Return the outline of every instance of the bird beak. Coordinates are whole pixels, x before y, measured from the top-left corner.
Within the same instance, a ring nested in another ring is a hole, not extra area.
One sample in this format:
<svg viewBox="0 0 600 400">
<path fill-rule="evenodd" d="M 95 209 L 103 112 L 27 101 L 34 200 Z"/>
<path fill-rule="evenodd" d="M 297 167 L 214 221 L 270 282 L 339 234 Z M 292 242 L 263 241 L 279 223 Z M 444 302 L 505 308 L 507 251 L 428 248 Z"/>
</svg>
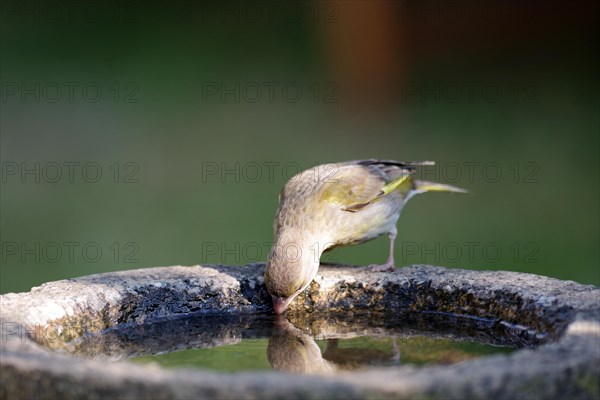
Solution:
<svg viewBox="0 0 600 400">
<path fill-rule="evenodd" d="M 278 315 L 282 314 L 286 309 L 291 300 L 291 298 L 285 298 L 272 296 L 274 313 Z"/>
</svg>

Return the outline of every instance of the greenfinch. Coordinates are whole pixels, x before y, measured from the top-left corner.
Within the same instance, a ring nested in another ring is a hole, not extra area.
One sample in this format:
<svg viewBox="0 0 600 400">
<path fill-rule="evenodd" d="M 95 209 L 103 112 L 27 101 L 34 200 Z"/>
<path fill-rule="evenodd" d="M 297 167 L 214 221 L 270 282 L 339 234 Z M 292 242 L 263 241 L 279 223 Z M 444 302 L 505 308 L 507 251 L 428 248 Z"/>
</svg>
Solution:
<svg viewBox="0 0 600 400">
<path fill-rule="evenodd" d="M 299 173 L 288 181 L 281 192 L 274 224 L 274 241 L 268 257 L 265 273 L 265 284 L 272 298 L 274 312 L 281 315 L 292 300 L 306 288 L 317 274 L 322 253 L 335 247 L 359 244 L 376 238 L 387 233 L 390 241 L 390 252 L 386 263 L 382 265 L 371 265 L 373 271 L 394 271 L 394 243 L 397 233 L 396 224 L 405 203 L 416 194 L 432 191 L 467 192 L 463 189 L 444 184 L 416 180 L 413 176 L 419 166 L 434 165 L 431 161 L 415 162 L 405 162 L 371 159 L 319 165 Z"/>
<path fill-rule="evenodd" d="M 286 320 L 284 316 L 276 316 L 275 325 L 268 342 L 267 355 L 269 362 L 274 370 L 296 373 L 313 374 L 329 374 L 335 372 L 336 366 L 323 358 L 320 347 L 318 346 L 313 337 L 295 326 Z"/>
</svg>

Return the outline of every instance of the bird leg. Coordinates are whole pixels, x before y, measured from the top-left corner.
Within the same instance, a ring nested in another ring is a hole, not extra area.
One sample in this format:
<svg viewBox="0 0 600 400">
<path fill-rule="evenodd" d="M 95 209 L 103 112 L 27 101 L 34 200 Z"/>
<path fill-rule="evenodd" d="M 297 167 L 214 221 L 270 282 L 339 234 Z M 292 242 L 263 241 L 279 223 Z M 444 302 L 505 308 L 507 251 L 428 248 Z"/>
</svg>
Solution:
<svg viewBox="0 0 600 400">
<path fill-rule="evenodd" d="M 380 265 L 378 264 L 374 264 L 370 265 L 372 272 L 391 272 L 395 271 L 396 267 L 394 261 L 394 244 L 397 233 L 397 231 L 395 230 L 388 234 L 390 241 L 390 252 L 387 260 L 385 264 Z"/>
<path fill-rule="evenodd" d="M 400 350 L 397 343 L 397 337 L 393 335 L 392 340 L 392 360 L 394 365 L 396 365 L 400 364 L 401 355 Z"/>
</svg>

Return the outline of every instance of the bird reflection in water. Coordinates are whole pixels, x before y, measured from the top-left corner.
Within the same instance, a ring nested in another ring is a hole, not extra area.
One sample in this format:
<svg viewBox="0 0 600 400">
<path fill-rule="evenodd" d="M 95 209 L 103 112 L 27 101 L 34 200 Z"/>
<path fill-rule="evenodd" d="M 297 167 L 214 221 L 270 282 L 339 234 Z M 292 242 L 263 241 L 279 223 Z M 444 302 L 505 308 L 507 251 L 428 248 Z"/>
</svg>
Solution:
<svg viewBox="0 0 600 400">
<path fill-rule="evenodd" d="M 311 374 L 330 374 L 345 370 L 354 370 L 366 367 L 370 365 L 398 365 L 400 361 L 400 353 L 395 337 L 392 338 L 392 346 L 391 353 L 377 349 L 343 348 L 339 346 L 339 339 L 326 339 L 323 354 L 312 336 L 304 332 L 292 324 L 283 316 L 278 316 L 275 321 L 274 328 L 270 337 L 267 350 L 267 355 L 269 362 L 274 370 L 296 373 Z"/>
</svg>

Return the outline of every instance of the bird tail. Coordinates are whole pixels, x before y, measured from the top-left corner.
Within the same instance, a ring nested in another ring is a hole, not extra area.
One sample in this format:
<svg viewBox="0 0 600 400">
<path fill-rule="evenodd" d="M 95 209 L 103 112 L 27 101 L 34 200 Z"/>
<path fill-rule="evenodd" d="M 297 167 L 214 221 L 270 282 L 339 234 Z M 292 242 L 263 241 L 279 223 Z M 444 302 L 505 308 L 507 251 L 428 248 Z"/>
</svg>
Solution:
<svg viewBox="0 0 600 400">
<path fill-rule="evenodd" d="M 447 192 L 466 193 L 470 193 L 466 190 L 455 186 L 433 182 L 415 180 L 415 187 L 414 191 L 418 193 L 433 192 Z"/>
<path fill-rule="evenodd" d="M 432 182 L 415 180 L 413 189 L 409 192 L 407 196 L 404 200 L 405 202 L 414 196 L 418 194 L 429 192 L 448 192 L 465 193 L 469 193 L 467 190 L 451 185 Z"/>
</svg>

